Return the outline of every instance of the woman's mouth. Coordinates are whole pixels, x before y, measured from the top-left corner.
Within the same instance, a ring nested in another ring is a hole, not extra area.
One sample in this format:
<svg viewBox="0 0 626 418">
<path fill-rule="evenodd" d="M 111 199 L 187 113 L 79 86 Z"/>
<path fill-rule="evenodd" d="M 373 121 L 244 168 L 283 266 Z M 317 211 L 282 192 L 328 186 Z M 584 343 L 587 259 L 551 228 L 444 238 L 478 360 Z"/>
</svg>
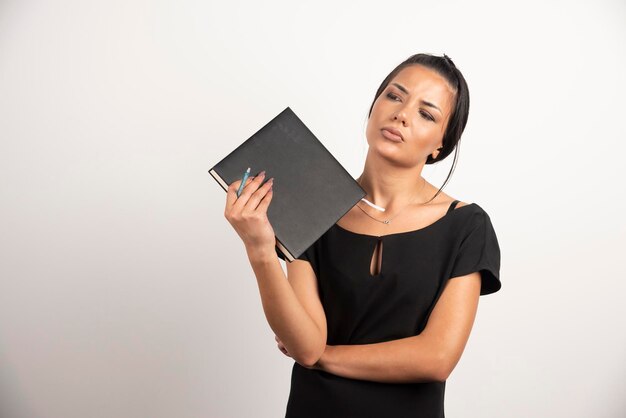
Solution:
<svg viewBox="0 0 626 418">
<path fill-rule="evenodd" d="M 399 136 L 391 132 L 386 129 L 382 129 L 381 131 L 383 136 L 388 139 L 395 142 L 403 142 L 402 138 Z"/>
</svg>

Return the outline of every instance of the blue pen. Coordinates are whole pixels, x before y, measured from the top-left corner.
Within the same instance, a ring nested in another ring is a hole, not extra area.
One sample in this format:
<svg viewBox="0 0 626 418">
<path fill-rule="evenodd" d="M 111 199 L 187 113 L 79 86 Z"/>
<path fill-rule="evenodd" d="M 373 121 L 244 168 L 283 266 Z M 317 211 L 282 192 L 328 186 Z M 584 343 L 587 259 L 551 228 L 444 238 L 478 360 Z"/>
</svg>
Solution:
<svg viewBox="0 0 626 418">
<path fill-rule="evenodd" d="M 248 167 L 243 176 L 242 181 L 237 192 L 237 197 L 239 197 L 249 176 L 250 172 L 250 167 Z"/>
</svg>

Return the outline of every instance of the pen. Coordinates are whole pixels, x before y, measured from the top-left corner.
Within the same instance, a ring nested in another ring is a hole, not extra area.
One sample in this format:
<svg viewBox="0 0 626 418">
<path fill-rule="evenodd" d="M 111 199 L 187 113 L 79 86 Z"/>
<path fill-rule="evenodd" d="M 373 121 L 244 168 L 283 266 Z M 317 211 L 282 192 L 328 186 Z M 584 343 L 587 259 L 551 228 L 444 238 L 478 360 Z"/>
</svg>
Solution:
<svg viewBox="0 0 626 418">
<path fill-rule="evenodd" d="M 241 184 L 240 185 L 238 190 L 237 191 L 237 197 L 239 197 L 249 176 L 250 172 L 250 167 L 248 167 L 246 171 L 244 173 Z"/>
</svg>

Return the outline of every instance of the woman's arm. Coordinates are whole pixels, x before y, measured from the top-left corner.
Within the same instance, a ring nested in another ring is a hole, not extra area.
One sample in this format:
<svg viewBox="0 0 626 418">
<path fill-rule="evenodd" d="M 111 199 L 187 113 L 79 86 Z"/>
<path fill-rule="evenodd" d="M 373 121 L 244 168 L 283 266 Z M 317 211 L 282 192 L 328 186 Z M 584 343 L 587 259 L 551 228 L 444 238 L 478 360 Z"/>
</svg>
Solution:
<svg viewBox="0 0 626 418">
<path fill-rule="evenodd" d="M 272 178 L 263 185 L 264 171 L 256 177 L 248 178 L 241 194 L 237 195 L 239 187 L 244 179 L 233 182 L 229 185 L 224 215 L 243 241 L 260 290 L 263 308 L 270 326 L 275 333 L 283 339 L 298 362 L 305 365 L 315 364 L 323 352 L 326 344 L 326 322 L 317 291 L 315 274 L 309 263 L 302 260 L 292 261 L 293 267 L 288 267 L 291 280 L 287 280 L 281 266 L 275 249 L 276 239 L 274 231 L 267 217 L 267 211 L 272 199 Z"/>
<path fill-rule="evenodd" d="M 326 319 L 318 293 L 315 273 L 307 261 L 295 260 L 287 265 L 289 276 L 288 280 L 279 262 L 274 247 L 263 250 L 247 250 L 251 265 L 256 276 L 266 318 L 271 328 L 287 349 L 296 362 L 306 367 L 310 367 L 318 361 L 325 349 L 327 340 Z"/>
<path fill-rule="evenodd" d="M 448 280 L 444 290 L 430 316 L 424 331 L 419 335 L 396 340 L 373 344 L 328 346 L 321 358 L 312 368 L 319 369 L 339 376 L 356 379 L 390 383 L 402 383 L 436 381 L 445 381 L 459 361 L 468 339 L 476 315 L 481 285 L 481 277 L 479 271 L 471 274 Z"/>
</svg>

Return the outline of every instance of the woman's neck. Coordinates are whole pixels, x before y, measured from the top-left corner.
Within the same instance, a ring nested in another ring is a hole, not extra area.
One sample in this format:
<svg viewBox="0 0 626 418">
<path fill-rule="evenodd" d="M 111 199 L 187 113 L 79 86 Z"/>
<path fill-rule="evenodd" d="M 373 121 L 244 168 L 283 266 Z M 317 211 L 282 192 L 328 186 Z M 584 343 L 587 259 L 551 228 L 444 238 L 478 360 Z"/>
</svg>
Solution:
<svg viewBox="0 0 626 418">
<path fill-rule="evenodd" d="M 404 207 L 411 202 L 422 203 L 428 200 L 425 194 L 428 188 L 425 180 L 421 176 L 407 175 L 404 176 L 396 174 L 387 176 L 382 173 L 377 173 L 376 176 L 369 176 L 365 170 L 357 180 L 357 181 L 366 192 L 365 199 L 377 206 L 384 208 L 386 212 L 392 212 L 395 208 Z"/>
</svg>

